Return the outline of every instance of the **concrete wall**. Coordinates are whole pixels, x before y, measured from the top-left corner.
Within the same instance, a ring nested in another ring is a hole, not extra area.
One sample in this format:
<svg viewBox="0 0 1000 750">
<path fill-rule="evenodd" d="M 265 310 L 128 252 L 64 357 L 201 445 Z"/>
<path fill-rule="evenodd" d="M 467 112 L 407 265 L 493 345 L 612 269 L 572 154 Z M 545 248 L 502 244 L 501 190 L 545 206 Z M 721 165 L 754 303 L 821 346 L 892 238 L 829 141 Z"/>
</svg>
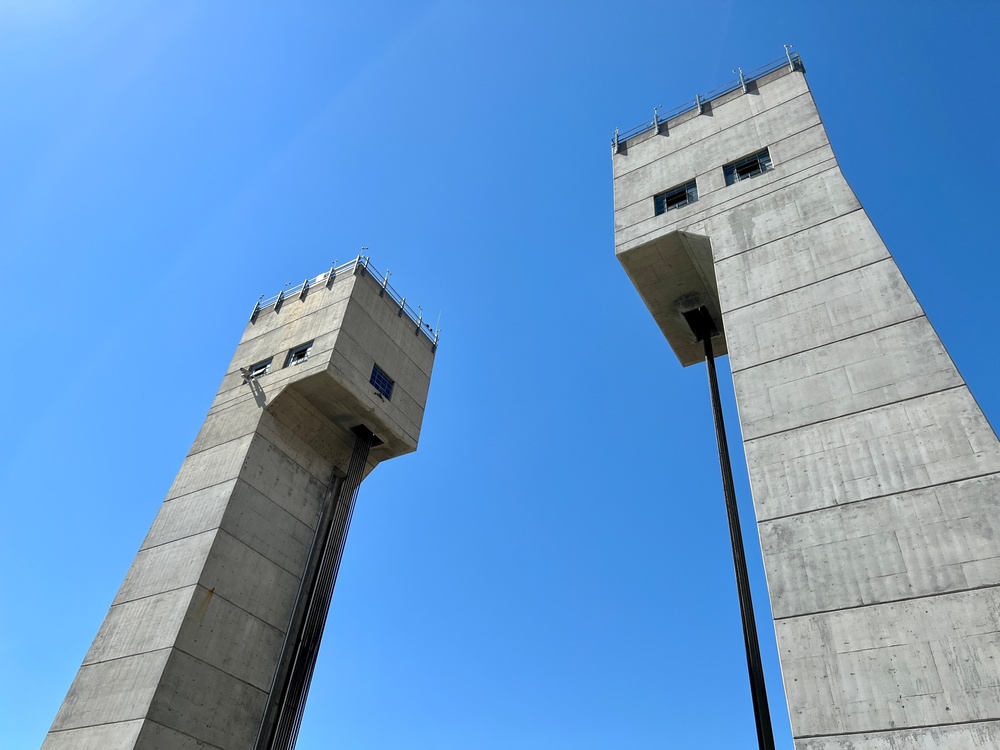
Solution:
<svg viewBox="0 0 1000 750">
<path fill-rule="evenodd" d="M 639 135 L 614 156 L 616 253 L 642 288 L 629 258 L 650 257 L 644 249 L 677 231 L 710 239 L 718 296 L 732 369 L 793 734 L 799 750 L 883 750 L 1000 747 L 1000 503 L 1000 444 L 838 167 L 802 71 L 780 70 L 758 81 L 746 95 L 739 90 L 715 100 L 705 114 L 687 113 L 657 133 Z M 723 165 L 767 147 L 773 170 L 726 187 Z M 694 204 L 654 216 L 653 194 L 695 177 L 700 197 Z M 676 315 L 672 302 L 647 296 L 646 302 L 657 317 Z"/>
<path fill-rule="evenodd" d="M 43 745 L 46 750 L 189 749 L 247 750 L 253 745 L 312 546 L 320 513 L 333 478 L 345 474 L 355 438 L 348 429 L 362 423 L 385 442 L 369 455 L 368 472 L 380 461 L 416 449 L 434 356 L 433 346 L 367 273 L 341 275 L 330 287 L 315 286 L 303 300 L 288 299 L 279 310 L 265 309 L 248 325 L 207 417 L 109 611 Z M 396 381 L 391 400 L 379 396 L 368 382 L 375 362 Z M 239 369 L 273 356 L 271 372 L 246 384 Z M 284 368 L 287 351 L 311 340 L 314 344 L 306 361 Z"/>
</svg>

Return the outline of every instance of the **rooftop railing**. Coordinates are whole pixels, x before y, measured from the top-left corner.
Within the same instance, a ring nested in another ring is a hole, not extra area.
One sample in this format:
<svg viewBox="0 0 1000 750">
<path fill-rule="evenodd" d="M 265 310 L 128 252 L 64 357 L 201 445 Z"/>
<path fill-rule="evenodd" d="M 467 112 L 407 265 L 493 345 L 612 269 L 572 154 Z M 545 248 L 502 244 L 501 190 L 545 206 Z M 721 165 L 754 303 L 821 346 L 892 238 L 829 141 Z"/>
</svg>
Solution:
<svg viewBox="0 0 1000 750">
<path fill-rule="evenodd" d="M 696 94 L 695 98 L 665 112 L 661 112 L 662 105 L 654 108 L 653 118 L 621 133 L 617 128 L 611 142 L 617 151 L 620 143 L 651 130 L 658 130 L 661 124 L 689 111 L 696 110 L 700 113 L 704 105 L 719 97 L 738 89 L 746 93 L 748 84 L 768 74 L 785 67 L 793 71 L 797 65 L 801 67 L 801 56 L 793 50 L 791 45 L 785 45 L 785 56 L 749 73 L 744 73 L 741 67 L 732 72 L 739 74 L 738 78 L 705 94 Z"/>
<path fill-rule="evenodd" d="M 255 305 L 250 318 L 251 322 L 255 321 L 260 313 L 272 307 L 277 312 L 286 301 L 293 299 L 304 299 L 310 290 L 319 287 L 330 288 L 337 278 L 348 274 L 357 275 L 367 273 L 380 285 L 382 294 L 389 297 L 399 308 L 400 314 L 406 314 L 420 331 L 436 346 L 439 340 L 440 327 L 434 327 L 423 321 L 423 308 L 418 305 L 416 311 L 388 282 L 391 272 L 387 270 L 384 275 L 371 265 L 369 256 L 359 255 L 350 261 L 339 265 L 335 262 L 329 270 L 313 278 L 305 280 L 294 286 L 286 285 L 286 289 L 271 297 L 265 299 L 263 294 Z"/>
</svg>

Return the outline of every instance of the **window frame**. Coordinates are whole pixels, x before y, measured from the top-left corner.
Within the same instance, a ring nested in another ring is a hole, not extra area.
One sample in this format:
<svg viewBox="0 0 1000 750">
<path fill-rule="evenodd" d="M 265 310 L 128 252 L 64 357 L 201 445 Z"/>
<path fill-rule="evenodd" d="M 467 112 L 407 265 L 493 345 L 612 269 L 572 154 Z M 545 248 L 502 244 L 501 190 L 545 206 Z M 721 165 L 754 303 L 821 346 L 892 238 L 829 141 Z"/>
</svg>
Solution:
<svg viewBox="0 0 1000 750">
<path fill-rule="evenodd" d="M 727 186 L 756 177 L 774 169 L 773 162 L 769 153 L 769 148 L 765 147 L 764 149 L 724 165 L 723 169 L 725 180 Z M 747 170 L 746 167 L 756 164 L 754 168 Z"/>
<path fill-rule="evenodd" d="M 391 401 L 395 383 L 381 367 L 376 364 L 373 364 L 372 373 L 369 380 L 370 384 L 375 387 L 375 392 L 385 399 Z"/>
<path fill-rule="evenodd" d="M 258 379 L 269 373 L 273 361 L 273 357 L 266 358 L 268 359 L 261 360 L 246 368 L 246 380 L 249 381 Z"/>
<path fill-rule="evenodd" d="M 697 181 L 693 179 L 685 183 L 676 186 L 670 189 L 654 195 L 654 215 L 658 216 L 677 209 L 690 205 L 698 200 Z M 672 198 L 683 196 L 683 202 L 668 203 Z"/>
<path fill-rule="evenodd" d="M 285 362 L 285 367 L 298 365 L 308 360 L 312 348 L 315 340 L 310 341 L 300 345 L 289 350 Z M 301 353 L 302 357 L 296 357 Z"/>
</svg>

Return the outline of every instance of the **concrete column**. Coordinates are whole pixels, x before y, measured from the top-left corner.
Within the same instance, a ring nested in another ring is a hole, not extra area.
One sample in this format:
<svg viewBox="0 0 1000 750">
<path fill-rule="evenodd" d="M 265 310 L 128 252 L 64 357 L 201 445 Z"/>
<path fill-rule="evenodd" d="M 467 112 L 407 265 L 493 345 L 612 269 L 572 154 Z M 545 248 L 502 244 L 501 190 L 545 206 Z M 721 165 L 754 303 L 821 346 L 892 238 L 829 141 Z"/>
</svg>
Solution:
<svg viewBox="0 0 1000 750">
<path fill-rule="evenodd" d="M 1000 444 L 836 163 L 802 70 L 780 69 L 711 102 L 707 116 L 689 112 L 666 124 L 667 137 L 650 132 L 631 138 L 614 158 L 616 252 L 683 364 L 691 364 L 689 333 L 678 327 L 680 313 L 697 301 L 719 311 L 731 364 L 793 733 L 798 750 L 970 749 L 1000 747 L 1000 506 L 995 501 L 1000 475 Z M 698 201 L 655 216 L 653 195 L 696 178 Z M 772 168 L 727 185 L 723 166 L 767 149 Z"/>
<path fill-rule="evenodd" d="M 259 311 L 247 328 L 208 415 L 108 613 L 42 747 L 46 750 L 191 749 L 246 750 L 254 745 L 269 694 L 281 683 L 288 632 L 304 583 L 315 566 L 313 551 L 324 505 L 336 500 L 333 490 L 347 470 L 355 438 L 351 430 L 362 424 L 383 442 L 369 453 L 364 475 L 384 460 L 416 449 L 436 346 L 361 265 L 281 303 Z M 389 399 L 368 382 L 376 365 L 395 382 Z M 248 379 L 245 375 L 270 358 L 268 372 Z M 289 356 L 311 341 L 307 357 Z"/>
</svg>

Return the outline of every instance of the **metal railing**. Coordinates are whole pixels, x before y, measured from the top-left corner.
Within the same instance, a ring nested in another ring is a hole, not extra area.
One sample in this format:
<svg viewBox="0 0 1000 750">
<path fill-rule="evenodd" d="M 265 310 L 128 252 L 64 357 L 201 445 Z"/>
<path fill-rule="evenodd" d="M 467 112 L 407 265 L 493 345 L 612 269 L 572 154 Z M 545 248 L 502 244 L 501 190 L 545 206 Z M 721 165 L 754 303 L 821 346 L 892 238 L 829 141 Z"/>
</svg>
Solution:
<svg viewBox="0 0 1000 750">
<path fill-rule="evenodd" d="M 423 321 L 423 308 L 418 305 L 416 311 L 388 282 L 391 271 L 387 270 L 384 275 L 370 264 L 370 256 L 359 255 L 355 259 L 337 266 L 336 261 L 329 270 L 313 278 L 305 280 L 293 286 L 288 284 L 285 289 L 273 296 L 266 298 L 262 295 L 255 305 L 250 318 L 251 322 L 255 321 L 260 313 L 270 308 L 278 311 L 285 302 L 295 299 L 303 299 L 311 289 L 318 287 L 329 288 L 337 278 L 346 274 L 368 274 L 381 286 L 381 293 L 394 301 L 399 308 L 401 314 L 405 313 L 419 330 L 434 344 L 438 345 L 441 329 Z"/>
<path fill-rule="evenodd" d="M 742 68 L 737 68 L 733 73 L 738 73 L 739 77 L 705 94 L 696 94 L 695 98 L 684 103 L 666 112 L 661 112 L 662 105 L 654 107 L 653 118 L 621 133 L 617 128 L 611 141 L 616 151 L 621 142 L 651 130 L 658 130 L 661 124 L 689 111 L 696 110 L 700 113 L 704 105 L 719 97 L 741 88 L 745 94 L 747 90 L 747 84 L 784 67 L 794 70 L 797 65 L 801 67 L 801 56 L 792 49 L 792 45 L 785 45 L 785 56 L 749 73 L 743 73 Z"/>
</svg>

